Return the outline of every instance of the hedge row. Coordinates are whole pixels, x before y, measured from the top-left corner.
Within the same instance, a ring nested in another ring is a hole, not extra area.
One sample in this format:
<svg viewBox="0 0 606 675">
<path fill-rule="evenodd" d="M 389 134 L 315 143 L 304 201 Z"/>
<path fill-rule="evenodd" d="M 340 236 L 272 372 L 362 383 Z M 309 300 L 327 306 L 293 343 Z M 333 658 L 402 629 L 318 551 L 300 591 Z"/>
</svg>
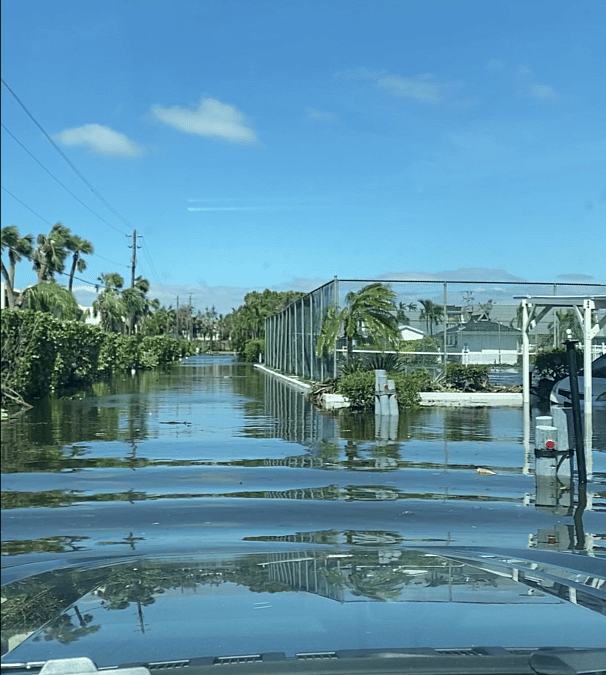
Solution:
<svg viewBox="0 0 606 675">
<path fill-rule="evenodd" d="M 341 377 L 337 384 L 337 392 L 347 397 L 354 408 L 369 408 L 374 405 L 375 395 L 375 375 L 373 371 L 360 370 Z M 389 379 L 394 380 L 399 407 L 417 407 L 420 402 L 419 392 L 424 391 L 432 391 L 435 386 L 433 378 L 425 369 L 421 368 L 409 374 L 397 372 L 388 374 Z"/>
<path fill-rule="evenodd" d="M 394 380 L 399 407 L 417 407 L 420 402 L 420 392 L 440 390 L 479 391 L 484 391 L 489 387 L 487 365 L 465 365 L 453 363 L 447 363 L 445 378 L 435 378 L 424 368 L 420 368 L 409 374 L 398 372 L 388 373 L 388 377 Z M 373 370 L 360 369 L 343 375 L 337 382 L 337 392 L 347 397 L 354 408 L 369 408 L 374 405 L 375 395 L 375 375 Z"/>
<path fill-rule="evenodd" d="M 60 320 L 47 313 L 25 310 L 3 310 L 1 318 L 2 364 L 2 387 L 9 387 L 27 400 L 43 397 L 52 391 L 57 391 L 89 383 L 117 372 L 152 368 L 195 352 L 195 344 L 185 340 L 178 341 L 168 336 L 127 336 L 103 331 L 100 327 L 73 321 Z"/>
</svg>

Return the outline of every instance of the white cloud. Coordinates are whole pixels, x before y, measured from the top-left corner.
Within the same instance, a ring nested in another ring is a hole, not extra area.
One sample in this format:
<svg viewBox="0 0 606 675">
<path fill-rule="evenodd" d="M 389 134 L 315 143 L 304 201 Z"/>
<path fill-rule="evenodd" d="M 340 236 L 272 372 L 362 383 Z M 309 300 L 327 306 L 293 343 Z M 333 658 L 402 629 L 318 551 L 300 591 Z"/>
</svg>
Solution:
<svg viewBox="0 0 606 675">
<path fill-rule="evenodd" d="M 208 137 L 219 138 L 233 143 L 248 144 L 254 144 L 258 142 L 257 134 L 250 126 L 244 114 L 231 105 L 223 103 L 216 99 L 210 98 L 201 99 L 199 107 L 191 109 L 175 106 L 167 108 L 159 105 L 152 106 L 151 113 L 159 120 L 183 132 Z"/>
<path fill-rule="evenodd" d="M 67 129 L 55 135 L 55 139 L 67 146 L 85 146 L 99 154 L 105 155 L 127 157 L 134 157 L 140 155 L 144 149 L 132 142 L 123 134 L 103 125 L 92 123 L 78 127 Z"/>
<path fill-rule="evenodd" d="M 536 84 L 531 87 L 531 95 L 536 98 L 543 99 L 550 99 L 555 98 L 556 94 L 554 88 L 548 85 L 544 85 Z"/>
<path fill-rule="evenodd" d="M 394 95 L 405 98 L 411 98 L 420 101 L 430 103 L 438 103 L 443 97 L 440 85 L 426 76 L 420 76 L 416 78 L 403 77 L 394 75 L 388 75 L 379 78 L 377 81 L 378 86 L 388 90 Z"/>
<path fill-rule="evenodd" d="M 595 277 L 586 274 L 574 273 L 567 273 L 565 274 L 560 274 L 555 277 L 556 280 L 561 282 L 578 283 L 592 283 L 596 282 Z"/>
<path fill-rule="evenodd" d="M 306 119 L 313 120 L 323 122 L 334 123 L 338 121 L 339 117 L 334 113 L 313 108 L 307 106 L 306 111 Z"/>
</svg>

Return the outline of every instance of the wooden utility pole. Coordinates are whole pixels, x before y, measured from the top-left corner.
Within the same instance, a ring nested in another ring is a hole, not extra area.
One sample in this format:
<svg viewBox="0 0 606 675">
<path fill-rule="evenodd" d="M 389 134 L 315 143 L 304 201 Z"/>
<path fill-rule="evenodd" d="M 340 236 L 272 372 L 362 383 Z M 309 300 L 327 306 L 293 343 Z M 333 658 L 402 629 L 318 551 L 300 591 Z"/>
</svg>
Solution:
<svg viewBox="0 0 606 675">
<path fill-rule="evenodd" d="M 135 280 L 136 260 L 136 252 L 138 247 L 137 244 L 137 232 L 135 228 L 132 235 L 133 243 L 131 247 L 133 251 L 131 259 L 131 288 L 134 287 Z"/>
<path fill-rule="evenodd" d="M 192 300 L 192 294 L 190 294 L 189 297 L 189 328 L 188 337 L 191 342 L 193 335 L 193 321 Z"/>
</svg>

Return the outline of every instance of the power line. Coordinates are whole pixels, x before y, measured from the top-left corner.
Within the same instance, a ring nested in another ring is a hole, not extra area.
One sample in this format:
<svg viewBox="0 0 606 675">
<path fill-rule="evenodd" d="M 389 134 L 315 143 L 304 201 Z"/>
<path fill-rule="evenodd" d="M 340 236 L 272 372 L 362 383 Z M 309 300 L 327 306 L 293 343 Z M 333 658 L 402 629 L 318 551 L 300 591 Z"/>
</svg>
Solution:
<svg viewBox="0 0 606 675">
<path fill-rule="evenodd" d="M 44 222 L 52 227 L 52 224 L 18 198 L 15 195 L 2 185 L 1 188 L 6 192 L 18 202 L 28 210 L 39 218 Z"/>
<path fill-rule="evenodd" d="M 76 279 L 83 282 L 96 287 L 100 285 L 98 281 L 91 281 L 78 277 L 74 275 L 73 279 Z M 70 273 L 63 271 L 58 270 L 54 270 L 52 274 L 57 274 L 69 277 Z M 35 260 L 32 256 L 24 255 L 26 254 L 21 254 L 22 257 L 30 261 L 30 262 L 34 262 Z"/>
<path fill-rule="evenodd" d="M 52 223 L 44 218 L 25 203 L 10 191 L 6 187 L 2 185 L 1 188 L 14 199 L 23 206 L 39 218 L 48 225 L 53 226 Z M 128 267 L 127 265 L 110 260 L 101 255 L 97 253 L 86 254 L 88 255 L 103 260 L 117 266 L 122 267 Z"/>
<path fill-rule="evenodd" d="M 143 252 L 147 259 L 151 268 L 153 274 L 158 284 L 161 284 L 161 282 L 158 274 L 154 266 L 151 258 L 147 250 L 147 248 L 144 244 L 142 247 Z"/>
<path fill-rule="evenodd" d="M 76 174 L 99 200 L 122 222 L 130 228 L 133 227 L 126 218 L 125 218 L 101 195 L 59 147 L 15 93 L 1 77 L 2 82 L 28 116 L 40 130 L 51 144 Z"/>
<path fill-rule="evenodd" d="M 45 171 L 75 199 L 91 213 L 103 222 L 113 229 L 122 234 L 125 233 L 107 221 L 89 207 L 73 193 L 49 170 L 27 149 L 5 125 L 4 123 L 0 123 L 2 127 L 15 141 L 40 167 Z"/>
<path fill-rule="evenodd" d="M 1 188 L 8 194 L 25 208 L 35 215 L 48 225 L 52 227 L 53 225 L 52 223 L 44 218 L 25 203 L 10 191 L 6 187 L 2 185 Z M 112 264 L 123 267 L 127 267 L 129 266 L 108 259 L 104 257 L 97 253 L 87 254 L 93 256 L 106 261 Z"/>
</svg>

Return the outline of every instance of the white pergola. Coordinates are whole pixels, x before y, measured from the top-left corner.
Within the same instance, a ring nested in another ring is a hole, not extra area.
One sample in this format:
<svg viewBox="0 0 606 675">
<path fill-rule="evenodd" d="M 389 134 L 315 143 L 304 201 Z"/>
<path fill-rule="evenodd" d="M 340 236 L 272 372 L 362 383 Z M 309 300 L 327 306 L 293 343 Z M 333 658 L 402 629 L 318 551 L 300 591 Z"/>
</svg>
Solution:
<svg viewBox="0 0 606 675">
<path fill-rule="evenodd" d="M 592 377 L 587 375 L 591 373 L 592 353 L 592 341 L 606 325 L 606 314 L 599 318 L 594 313 L 598 310 L 606 310 L 606 295 L 595 295 L 591 296 L 527 296 L 514 298 L 522 301 L 523 377 L 523 403 L 528 406 L 530 402 L 530 344 L 529 333 L 544 316 L 553 308 L 575 308 L 583 332 L 584 352 L 584 371 L 586 375 L 584 379 L 585 439 L 589 446 L 591 445 L 592 423 Z M 530 320 L 532 308 L 536 308 L 536 315 Z"/>
</svg>

